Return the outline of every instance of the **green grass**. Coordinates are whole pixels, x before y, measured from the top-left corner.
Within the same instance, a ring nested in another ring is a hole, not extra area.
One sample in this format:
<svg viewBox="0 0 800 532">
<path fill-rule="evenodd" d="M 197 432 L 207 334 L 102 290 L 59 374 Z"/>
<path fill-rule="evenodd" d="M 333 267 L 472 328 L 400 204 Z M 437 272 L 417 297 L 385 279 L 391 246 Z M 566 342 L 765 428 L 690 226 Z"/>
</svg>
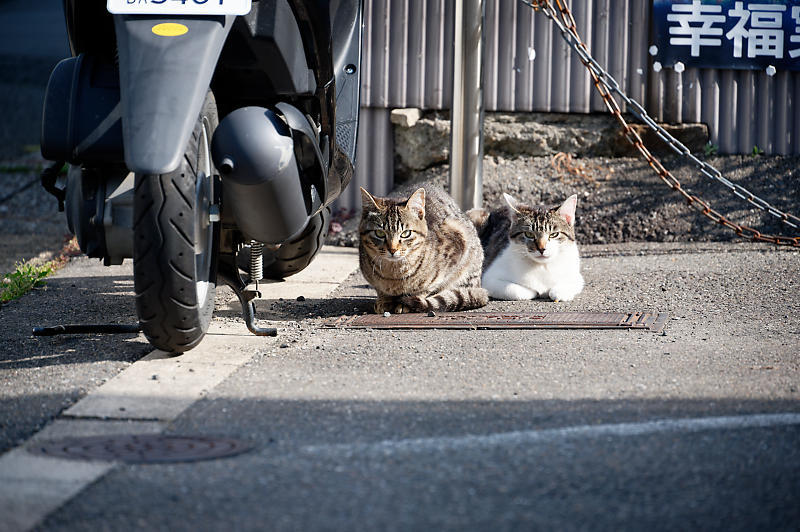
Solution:
<svg viewBox="0 0 800 532">
<path fill-rule="evenodd" d="M 19 165 L 9 164 L 7 165 L 0 165 L 0 173 L 30 173 L 41 169 L 26 165 Z"/>
<path fill-rule="evenodd" d="M 59 254 L 55 259 L 45 262 L 35 259 L 17 263 L 14 271 L 3 276 L 0 282 L 0 305 L 18 299 L 33 289 L 46 285 L 45 278 L 65 266 L 71 258 L 82 255 L 76 239 L 72 236 L 63 246 Z"/>
<path fill-rule="evenodd" d="M 6 303 L 18 299 L 31 290 L 44 285 L 45 283 L 44 279 L 56 270 L 57 266 L 54 261 L 43 263 L 32 261 L 27 261 L 22 263 L 18 263 L 14 272 L 5 275 L 2 280 L 2 285 L 0 288 L 0 303 Z"/>
<path fill-rule="evenodd" d="M 717 154 L 719 149 L 717 145 L 709 141 L 704 147 L 703 149 L 705 156 L 712 156 Z"/>
<path fill-rule="evenodd" d="M 0 173 L 6 174 L 29 173 L 35 173 L 40 174 L 44 167 L 40 164 L 29 165 L 25 164 L 0 164 Z M 66 175 L 70 165 L 65 163 L 59 171 L 59 175 Z"/>
</svg>

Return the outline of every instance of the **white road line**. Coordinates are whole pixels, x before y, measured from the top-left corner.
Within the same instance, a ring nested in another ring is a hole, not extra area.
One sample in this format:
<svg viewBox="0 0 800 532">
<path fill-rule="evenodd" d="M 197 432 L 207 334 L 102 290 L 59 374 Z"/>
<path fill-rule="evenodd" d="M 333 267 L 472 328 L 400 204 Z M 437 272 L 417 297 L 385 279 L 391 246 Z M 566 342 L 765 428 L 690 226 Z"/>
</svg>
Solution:
<svg viewBox="0 0 800 532">
<path fill-rule="evenodd" d="M 0 456 L 0 532 L 23 532 L 37 525 L 49 514 L 80 493 L 85 487 L 103 477 L 115 464 L 111 462 L 84 462 L 30 455 L 25 448 L 44 439 L 56 440 L 64 437 L 106 434 L 160 433 L 166 425 L 252 358 L 260 350 L 280 342 L 280 338 L 267 338 L 250 335 L 243 322 L 212 322 L 208 334 L 198 347 L 178 357 L 156 350 L 133 364 L 108 382 L 93 391 L 64 412 L 65 417 L 54 422 L 20 446 Z M 264 290 L 269 298 L 303 296 L 313 298 L 325 298 L 358 267 L 358 251 L 354 249 L 324 248 L 312 264 L 301 273 Z"/>
<path fill-rule="evenodd" d="M 732 416 L 655 420 L 651 421 L 611 424 L 584 425 L 537 430 L 516 431 L 483 435 L 469 435 L 453 437 L 442 437 L 390 440 L 368 443 L 337 444 L 304 446 L 301 451 L 308 454 L 324 455 L 355 454 L 369 454 L 386 455 L 396 453 L 411 453 L 445 451 L 457 451 L 467 449 L 489 447 L 530 445 L 574 438 L 627 437 L 649 435 L 663 433 L 691 433 L 695 432 L 762 428 L 800 425 L 800 413 L 780 413 Z"/>
<path fill-rule="evenodd" d="M 280 338 L 264 338 L 250 334 L 242 321 L 232 322 L 212 322 L 209 333 L 197 347 L 178 357 L 157 350 L 137 362 L 65 411 L 66 416 L 80 418 L 156 420 L 170 421 L 224 380 L 253 357 L 258 350 L 280 342 Z M 316 298 L 325 298 L 358 267 L 358 250 L 348 248 L 324 248 L 308 268 L 283 282 L 267 286 L 264 290 L 272 298 L 278 293 L 291 298 L 301 295 Z M 271 287 L 276 285 L 280 290 Z"/>
<path fill-rule="evenodd" d="M 86 462 L 34 455 L 25 449 L 40 442 L 74 436 L 125 434 L 160 433 L 165 425 L 160 423 L 117 421 L 56 420 L 34 436 L 23 446 L 18 447 L 0 456 L 0 530 L 7 532 L 19 532 L 31 529 L 45 517 L 81 491 L 88 485 L 100 478 L 114 467 L 114 463 L 97 461 Z"/>
<path fill-rule="evenodd" d="M 243 324 L 213 323 L 209 332 L 197 348 L 177 357 L 157 350 L 137 361 L 124 371 L 93 391 L 64 412 L 65 416 L 77 418 L 157 420 L 171 421 L 247 362 L 260 350 L 273 346 L 279 339 L 253 336 L 245 329 Z"/>
</svg>

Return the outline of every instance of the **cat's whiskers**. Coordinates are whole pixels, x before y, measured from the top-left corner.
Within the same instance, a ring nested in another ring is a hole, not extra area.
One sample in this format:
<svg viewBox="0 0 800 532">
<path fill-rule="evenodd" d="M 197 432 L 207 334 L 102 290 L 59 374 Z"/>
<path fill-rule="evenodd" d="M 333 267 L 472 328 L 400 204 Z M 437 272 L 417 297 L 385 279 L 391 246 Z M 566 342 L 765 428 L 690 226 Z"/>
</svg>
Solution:
<svg viewBox="0 0 800 532">
<path fill-rule="evenodd" d="M 521 204 L 510 195 L 504 194 L 507 206 L 493 211 L 486 222 L 480 226 L 486 259 L 483 265 L 482 284 L 488 288 L 491 296 L 501 299 L 514 299 L 526 295 L 512 287 L 517 285 L 527 288 L 535 297 L 545 295 L 555 300 L 570 301 L 583 289 L 584 281 L 580 271 L 580 263 L 574 230 L 575 211 L 577 196 L 570 196 L 561 206 L 553 208 Z"/>
<path fill-rule="evenodd" d="M 378 270 L 382 272 L 382 268 L 380 264 L 379 263 L 379 258 L 380 257 L 376 256 L 375 257 L 371 257 L 370 261 L 372 264 L 372 273 L 375 274 L 376 272 L 376 268 L 377 266 Z"/>
<path fill-rule="evenodd" d="M 361 241 L 361 251 L 363 259 L 362 272 L 376 291 L 380 300 L 387 300 L 407 311 L 400 301 L 405 296 L 413 298 L 412 311 L 419 312 L 436 308 L 469 309 L 486 305 L 488 294 L 478 288 L 465 286 L 467 279 L 479 278 L 484 255 L 477 233 L 460 211 L 454 201 L 443 190 L 433 187 L 419 189 L 407 199 L 401 200 L 374 197 L 362 189 L 362 203 L 363 209 L 360 230 L 364 237 Z M 458 260 L 453 251 L 474 258 L 468 261 Z"/>
<path fill-rule="evenodd" d="M 530 251 L 525 248 L 521 246 L 512 244 L 511 248 L 511 252 L 515 255 L 523 259 L 532 260 L 532 255 Z"/>
</svg>

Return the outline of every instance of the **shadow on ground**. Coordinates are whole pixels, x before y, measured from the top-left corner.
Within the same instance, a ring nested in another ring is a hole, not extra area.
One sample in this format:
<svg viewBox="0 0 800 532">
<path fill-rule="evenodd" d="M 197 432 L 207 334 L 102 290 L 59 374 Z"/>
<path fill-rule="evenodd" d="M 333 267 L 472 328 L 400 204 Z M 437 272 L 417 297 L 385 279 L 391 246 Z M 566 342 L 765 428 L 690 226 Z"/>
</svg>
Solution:
<svg viewBox="0 0 800 532">
<path fill-rule="evenodd" d="M 223 528 L 234 523 L 239 530 L 261 530 L 266 522 L 274 530 L 343 530 L 362 528 L 394 530 L 583 529 L 673 529 L 691 525 L 706 529 L 788 529 L 798 522 L 800 457 L 796 447 L 797 426 L 708 430 L 662 430 L 647 422 L 657 419 L 739 415 L 773 412 L 798 412 L 798 402 L 697 401 L 314 401 L 216 397 L 198 402 L 178 419 L 169 432 L 184 435 L 215 435 L 242 439 L 254 445 L 254 451 L 231 459 L 195 463 L 120 467 L 47 518 L 42 529 L 79 528 L 124 528 L 134 522 L 141 528 Z M 620 434 L 593 432 L 591 426 L 641 422 L 635 429 L 620 428 Z"/>
</svg>

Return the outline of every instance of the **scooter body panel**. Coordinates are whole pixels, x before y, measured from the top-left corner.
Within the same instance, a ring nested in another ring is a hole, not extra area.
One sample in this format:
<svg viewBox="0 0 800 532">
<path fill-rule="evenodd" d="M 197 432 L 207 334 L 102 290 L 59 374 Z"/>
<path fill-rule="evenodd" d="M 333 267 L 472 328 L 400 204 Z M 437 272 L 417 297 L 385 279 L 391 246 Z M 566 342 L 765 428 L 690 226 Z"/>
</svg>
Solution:
<svg viewBox="0 0 800 532">
<path fill-rule="evenodd" d="M 184 170 L 193 176 L 207 152 L 217 166 L 204 169 L 189 212 L 202 227 L 214 227 L 206 235 L 215 242 L 205 247 L 191 281 L 204 290 L 217 277 L 234 288 L 240 299 L 249 330 L 261 335 L 266 331 L 255 326 L 251 296 L 240 273 L 237 256 L 248 247 L 258 250 L 262 243 L 280 246 L 269 265 L 262 259 L 263 271 L 277 277 L 294 274 L 310 263 L 322 245 L 331 205 L 353 176 L 359 106 L 360 56 L 363 0 L 257 0 L 250 13 L 240 16 L 110 15 L 103 0 L 63 0 L 73 58 L 63 61 L 52 74 L 43 111 L 42 154 L 55 161 L 69 161 L 72 167 L 65 191 L 49 181 L 44 186 L 66 204 L 68 222 L 85 253 L 113 265 L 133 256 L 137 301 L 148 300 L 136 309 L 140 317 L 159 307 L 158 328 L 149 325 L 148 339 L 160 348 L 182 352 L 205 335 L 212 306 L 195 311 L 165 291 L 186 284 L 186 277 L 163 266 L 182 256 L 190 226 L 175 227 L 158 213 L 169 203 L 159 194 L 174 176 L 163 176 L 181 167 L 185 153 L 197 154 Z M 214 118 L 215 125 L 192 139 L 201 110 Z M 183 325 L 187 314 L 193 326 L 192 339 Z M 162 187 L 136 188 L 134 183 L 160 183 Z M 250 255 L 251 277 L 261 271 Z M 214 96 L 216 109 L 210 103 L 209 89 Z M 157 211 L 149 207 L 162 200 Z"/>
<path fill-rule="evenodd" d="M 155 17 L 115 15 L 114 19 L 119 53 L 119 67 L 122 125 L 125 163 L 132 172 L 143 174 L 165 174 L 178 167 L 211 81 L 220 52 L 235 17 Z M 186 32 L 180 35 L 164 36 L 155 33 L 153 28 L 162 23 L 176 23 L 185 26 Z"/>
<path fill-rule="evenodd" d="M 332 35 L 332 51 L 334 59 L 334 70 L 336 82 L 336 121 L 335 125 L 337 144 L 354 165 L 356 154 L 356 136 L 360 106 L 360 77 L 359 72 L 361 61 L 362 27 L 362 9 L 359 1 L 343 0 L 332 4 L 331 8 L 334 31 Z M 343 183 L 340 189 L 344 189 L 347 183 Z"/>
</svg>

